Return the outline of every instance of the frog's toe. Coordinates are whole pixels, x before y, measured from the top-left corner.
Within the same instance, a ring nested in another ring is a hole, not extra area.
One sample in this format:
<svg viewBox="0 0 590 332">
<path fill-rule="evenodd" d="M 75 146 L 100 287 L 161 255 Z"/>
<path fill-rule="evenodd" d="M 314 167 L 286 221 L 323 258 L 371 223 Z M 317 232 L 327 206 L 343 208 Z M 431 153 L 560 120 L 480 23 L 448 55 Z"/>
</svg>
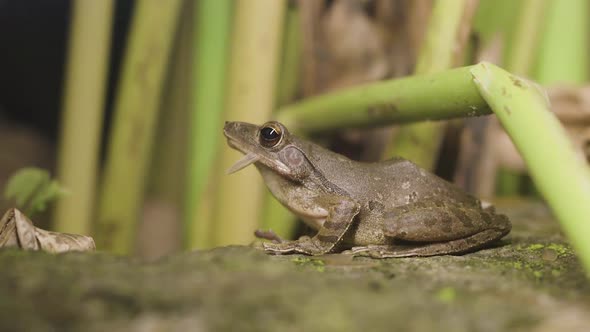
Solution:
<svg viewBox="0 0 590 332">
<path fill-rule="evenodd" d="M 291 242 L 285 242 L 283 243 L 263 243 L 263 248 L 267 253 L 276 254 L 285 254 L 296 253 L 296 246 Z"/>
<path fill-rule="evenodd" d="M 309 255 L 321 255 L 327 252 L 323 247 L 316 245 L 315 241 L 308 237 L 303 237 L 299 239 L 300 240 L 281 243 L 264 243 L 263 247 L 266 252 L 274 254 L 291 254 L 295 253 Z"/>
<path fill-rule="evenodd" d="M 370 245 L 366 246 L 355 247 L 351 248 L 351 251 L 354 256 L 363 257 L 380 258 L 384 258 L 397 257 L 395 253 L 390 246 L 384 245 Z"/>
<path fill-rule="evenodd" d="M 363 254 L 368 253 L 372 251 L 378 250 L 378 249 L 383 246 L 375 245 L 370 245 L 366 246 L 361 246 L 353 247 L 350 249 L 351 253 L 356 255 L 359 254 Z"/>
</svg>

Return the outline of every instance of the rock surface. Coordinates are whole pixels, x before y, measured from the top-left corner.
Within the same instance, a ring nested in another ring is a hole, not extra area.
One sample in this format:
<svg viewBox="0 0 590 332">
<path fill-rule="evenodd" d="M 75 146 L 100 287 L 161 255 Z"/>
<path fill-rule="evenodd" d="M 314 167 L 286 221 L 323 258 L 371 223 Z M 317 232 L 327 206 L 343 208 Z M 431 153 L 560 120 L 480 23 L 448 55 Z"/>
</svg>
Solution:
<svg viewBox="0 0 590 332">
<path fill-rule="evenodd" d="M 237 246 L 174 255 L 152 263 L 100 253 L 89 254 L 71 253 L 58 255 L 10 250 L 0 250 L 0 331 L 332 331 L 586 331 L 590 323 L 590 286 L 579 263 L 546 208 L 541 203 L 519 203 L 502 204 L 499 209 L 510 216 L 514 225 L 513 232 L 496 247 L 461 256 L 376 260 L 337 255 L 314 258 L 302 256 L 268 256 L 255 249 Z"/>
</svg>

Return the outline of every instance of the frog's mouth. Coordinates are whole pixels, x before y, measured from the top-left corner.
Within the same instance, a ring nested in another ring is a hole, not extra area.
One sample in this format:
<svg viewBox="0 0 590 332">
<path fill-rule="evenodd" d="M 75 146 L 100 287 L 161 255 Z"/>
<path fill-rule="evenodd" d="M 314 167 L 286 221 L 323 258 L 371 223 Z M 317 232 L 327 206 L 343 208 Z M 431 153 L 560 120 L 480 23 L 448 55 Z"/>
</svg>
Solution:
<svg viewBox="0 0 590 332">
<path fill-rule="evenodd" d="M 282 174 L 288 174 L 290 171 L 288 167 L 283 163 L 268 157 L 264 153 L 258 152 L 250 152 L 237 141 L 233 140 L 228 136 L 228 145 L 234 149 L 241 152 L 245 154 L 245 155 L 233 164 L 226 172 L 228 175 L 239 171 L 248 166 L 257 162 L 259 162 L 270 168 L 274 169 Z"/>
<path fill-rule="evenodd" d="M 275 170 L 282 174 L 288 174 L 290 170 L 286 165 L 282 163 L 266 157 L 255 152 L 249 152 L 242 148 L 238 147 L 229 140 L 228 141 L 228 145 L 237 150 L 245 154 L 245 155 L 233 164 L 226 172 L 227 175 L 237 172 L 250 165 L 259 162 L 266 166 Z"/>
<path fill-rule="evenodd" d="M 246 154 L 232 165 L 226 172 L 226 174 L 231 174 L 237 172 L 242 169 L 260 160 L 260 158 L 256 154 L 251 152 Z"/>
<path fill-rule="evenodd" d="M 231 174 L 237 172 L 242 169 L 260 160 L 259 155 L 253 152 L 248 152 L 238 141 L 234 139 L 226 132 L 225 133 L 227 140 L 227 144 L 232 148 L 245 154 L 245 155 L 233 164 L 226 172 L 226 174 Z"/>
</svg>

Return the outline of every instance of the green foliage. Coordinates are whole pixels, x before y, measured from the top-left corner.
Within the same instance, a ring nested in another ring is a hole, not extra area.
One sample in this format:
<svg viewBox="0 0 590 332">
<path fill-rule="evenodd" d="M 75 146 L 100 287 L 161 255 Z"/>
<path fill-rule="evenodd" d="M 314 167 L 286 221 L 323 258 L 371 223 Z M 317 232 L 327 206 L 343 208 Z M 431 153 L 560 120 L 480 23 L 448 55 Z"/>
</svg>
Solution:
<svg viewBox="0 0 590 332">
<path fill-rule="evenodd" d="M 11 177 L 6 185 L 4 192 L 4 196 L 6 200 L 14 199 L 16 203 L 16 207 L 23 211 L 29 217 L 36 213 L 44 211 L 48 203 L 68 193 L 56 180 L 52 180 L 48 171 L 43 169 L 35 168 L 30 168 L 23 168 L 19 170 Z"/>
</svg>

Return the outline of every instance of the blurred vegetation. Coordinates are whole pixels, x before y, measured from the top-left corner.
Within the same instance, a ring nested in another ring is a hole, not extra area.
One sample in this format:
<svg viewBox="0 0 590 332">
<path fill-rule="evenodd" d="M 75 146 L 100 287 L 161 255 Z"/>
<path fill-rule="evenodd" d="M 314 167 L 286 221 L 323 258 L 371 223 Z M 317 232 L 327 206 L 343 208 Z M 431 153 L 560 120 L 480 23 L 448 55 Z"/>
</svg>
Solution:
<svg viewBox="0 0 590 332">
<path fill-rule="evenodd" d="M 192 76 L 194 84 L 189 130 L 191 134 L 187 152 L 189 160 L 187 164 L 187 181 L 184 205 L 184 243 L 187 248 L 206 248 L 212 245 L 212 223 L 202 221 L 212 219 L 212 192 L 216 186 L 211 176 L 214 169 L 215 158 L 223 147 L 220 139 L 212 139 L 220 134 L 218 129 L 222 127 L 226 93 L 225 86 L 230 44 L 229 40 L 232 24 L 233 2 L 229 0 L 198 1 L 193 14 L 195 18 L 193 46 L 193 65 Z"/>
<path fill-rule="evenodd" d="M 129 253 L 134 246 L 135 236 L 141 209 L 144 190 L 146 186 L 146 179 L 158 111 L 161 100 L 164 79 L 173 38 L 176 31 L 178 15 L 183 1 L 173 0 L 162 2 L 155 0 L 137 0 L 134 12 L 114 109 L 114 116 L 109 141 L 99 197 L 95 232 L 97 247 L 119 253 Z"/>
<path fill-rule="evenodd" d="M 226 102 L 223 119 L 255 123 L 263 123 L 269 119 L 274 108 L 283 24 L 287 1 L 265 0 L 256 1 L 236 1 L 235 5 L 232 32 L 230 39 L 231 44 L 226 91 Z M 253 167 L 228 177 L 225 172 L 240 156 L 240 152 L 224 147 L 217 156 L 217 169 L 211 176 L 215 186 L 212 216 L 209 220 L 199 220 L 195 222 L 211 222 L 213 226 L 211 245 L 226 245 L 235 243 L 246 244 L 252 241 L 252 231 L 260 225 L 264 188 L 259 175 Z M 217 133 L 221 134 L 221 122 Z"/>
<path fill-rule="evenodd" d="M 67 63 L 63 103 L 62 123 L 58 151 L 57 171 L 60 181 L 76 194 L 65 197 L 58 201 L 54 212 L 55 230 L 75 234 L 88 234 L 91 230 L 95 205 L 100 145 L 100 137 L 104 115 L 107 71 L 111 38 L 113 2 L 109 0 L 103 1 L 78 1 L 73 2 Z"/>
<path fill-rule="evenodd" d="M 581 239 L 590 235 L 582 219 L 586 212 L 571 202 L 586 199 L 587 166 L 582 164 L 589 141 L 582 122 L 589 108 L 583 88 L 589 76 L 588 0 L 479 0 L 446 1 L 438 0 L 266 0 L 134 1 L 130 30 L 111 33 L 117 11 L 110 0 L 97 3 L 73 0 L 70 21 L 57 163 L 58 177 L 72 191 L 68 198 L 60 201 L 54 212 L 54 230 L 94 235 L 99 249 L 130 255 L 141 241 L 158 248 L 163 228 L 176 228 L 186 249 L 251 243 L 255 228 L 270 228 L 285 237 L 295 237 L 295 218 L 267 193 L 254 167 L 228 177 L 224 172 L 240 155 L 226 146 L 222 133 L 223 121 L 245 121 L 260 124 L 274 117 L 296 132 L 318 141 L 350 157 L 370 162 L 400 154 L 483 197 L 530 195 L 529 176 L 559 218 L 586 265 L 590 267 L 590 251 Z M 491 63 L 520 76 L 544 84 L 553 100 L 567 99 L 577 113 L 562 112 L 562 102 L 553 102 L 552 115 L 538 98 L 547 98 L 542 89 L 526 81 L 526 93 L 505 84 L 512 76 Z M 108 50 L 122 33 L 125 37 L 125 52 L 120 70 Z M 163 217 L 153 197 L 167 202 L 172 212 Z M 115 101 L 111 113 L 104 90 L 115 89 Z M 138 227 L 153 227 L 152 237 L 139 238 Z M 107 82 L 108 67 L 114 70 L 119 83 Z M 519 116 L 506 116 L 505 106 L 517 112 Z M 101 141 L 106 147 L 106 158 L 101 159 Z M 550 147 L 558 160 L 547 160 Z M 560 163 L 569 165 L 567 175 L 561 171 Z M 495 112 L 499 117 L 474 117 Z M 550 145 L 535 134 L 551 140 Z"/>
</svg>

